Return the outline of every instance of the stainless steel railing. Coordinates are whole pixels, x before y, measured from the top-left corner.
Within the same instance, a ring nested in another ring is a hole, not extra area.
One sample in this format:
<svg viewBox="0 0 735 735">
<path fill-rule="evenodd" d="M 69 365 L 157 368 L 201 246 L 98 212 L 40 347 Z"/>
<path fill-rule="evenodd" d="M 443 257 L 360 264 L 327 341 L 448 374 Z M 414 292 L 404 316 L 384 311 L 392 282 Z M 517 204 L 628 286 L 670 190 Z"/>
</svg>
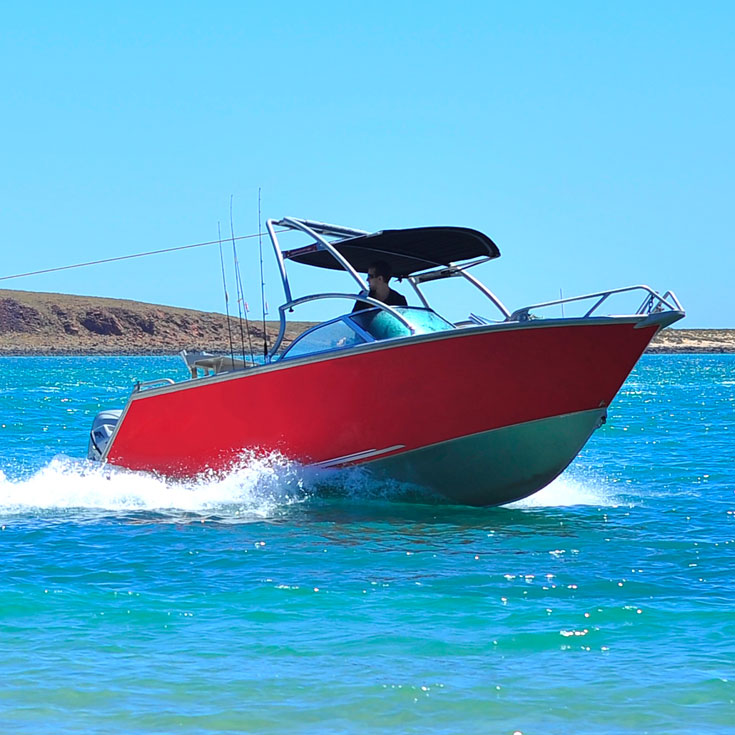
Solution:
<svg viewBox="0 0 735 735">
<path fill-rule="evenodd" d="M 613 289 L 572 297 L 564 298 L 526 306 L 517 309 L 510 314 L 507 321 L 527 321 L 532 318 L 530 312 L 539 309 L 596 298 L 597 300 L 581 318 L 590 318 L 611 295 L 642 290 L 646 294 L 643 302 L 633 315 L 643 315 L 663 311 L 684 311 L 673 291 L 668 291 L 662 296 L 646 285 L 637 285 L 628 287 Z"/>
<path fill-rule="evenodd" d="M 142 390 L 152 388 L 156 386 L 165 384 L 174 385 L 175 381 L 170 378 L 160 378 L 146 381 L 140 381 L 136 382 L 134 387 L 133 392 L 139 392 Z"/>
</svg>

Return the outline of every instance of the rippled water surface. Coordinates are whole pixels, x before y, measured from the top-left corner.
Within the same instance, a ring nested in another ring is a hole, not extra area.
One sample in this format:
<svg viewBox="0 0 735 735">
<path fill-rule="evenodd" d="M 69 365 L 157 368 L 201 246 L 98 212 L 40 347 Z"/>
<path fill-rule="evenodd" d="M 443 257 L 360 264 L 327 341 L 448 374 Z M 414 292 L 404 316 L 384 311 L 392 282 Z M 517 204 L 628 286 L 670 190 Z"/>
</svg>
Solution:
<svg viewBox="0 0 735 735">
<path fill-rule="evenodd" d="M 174 358 L 0 358 L 0 732 L 5 733 L 601 733 L 735 733 L 735 358 L 731 356 L 645 356 L 618 396 L 603 427 L 564 475 L 536 496 L 507 508 L 477 509 L 446 505 L 384 486 L 357 472 L 323 476 L 274 458 L 248 458 L 230 476 L 185 484 L 92 467 L 84 459 L 90 421 L 99 408 L 121 407 L 134 379 L 185 375 Z"/>
</svg>

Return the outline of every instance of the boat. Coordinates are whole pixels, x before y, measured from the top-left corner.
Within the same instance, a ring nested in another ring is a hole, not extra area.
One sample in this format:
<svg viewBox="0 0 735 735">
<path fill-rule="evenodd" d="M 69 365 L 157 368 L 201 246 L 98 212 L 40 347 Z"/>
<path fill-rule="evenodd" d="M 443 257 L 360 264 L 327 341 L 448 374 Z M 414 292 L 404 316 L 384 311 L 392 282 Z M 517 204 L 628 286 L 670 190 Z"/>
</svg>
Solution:
<svg viewBox="0 0 735 735">
<path fill-rule="evenodd" d="M 503 505 L 532 495 L 562 473 L 605 419 L 611 402 L 655 333 L 685 316 L 673 291 L 661 294 L 644 285 L 613 289 L 510 309 L 470 270 L 501 255 L 497 246 L 486 234 L 464 227 L 423 227 L 372 232 L 291 217 L 266 222 L 284 291 L 278 336 L 262 358 L 184 354 L 191 377 L 178 383 L 169 378 L 136 384 L 123 410 L 101 412 L 95 419 L 90 436 L 88 457 L 106 464 L 180 479 L 229 470 L 245 452 L 279 453 L 304 465 L 326 468 L 363 467 L 376 477 L 423 488 L 454 503 L 480 506 Z M 495 318 L 471 314 L 461 322 L 450 321 L 431 305 L 425 293 L 428 282 L 461 280 L 478 291 Z M 288 272 L 294 263 L 343 272 L 351 287 L 345 291 L 292 295 Z M 363 275 L 375 261 L 387 262 L 399 283 L 410 286 L 413 305 L 387 305 L 371 295 Z M 329 301 L 336 316 L 309 328 L 288 344 L 284 338 L 288 316 L 297 308 L 317 301 Z M 601 307 L 622 293 L 641 303 L 632 313 L 605 315 Z M 581 315 L 543 317 L 544 309 L 567 306 L 584 305 Z M 285 231 L 308 239 L 296 248 L 283 250 L 278 237 Z"/>
</svg>

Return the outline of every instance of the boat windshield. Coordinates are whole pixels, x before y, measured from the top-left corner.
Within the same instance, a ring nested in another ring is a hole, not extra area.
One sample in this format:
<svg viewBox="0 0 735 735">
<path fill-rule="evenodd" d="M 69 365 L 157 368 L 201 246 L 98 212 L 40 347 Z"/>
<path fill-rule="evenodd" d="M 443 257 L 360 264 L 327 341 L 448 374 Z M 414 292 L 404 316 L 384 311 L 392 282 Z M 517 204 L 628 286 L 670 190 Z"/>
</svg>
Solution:
<svg viewBox="0 0 735 735">
<path fill-rule="evenodd" d="M 376 307 L 345 315 L 312 328 L 297 338 L 283 354 L 280 359 L 291 359 L 317 353 L 346 349 L 370 342 L 406 337 L 412 334 L 408 327 L 391 313 Z M 425 334 L 454 329 L 453 325 L 429 309 L 414 307 L 395 307 L 397 311 L 412 325 L 415 334 Z"/>
<path fill-rule="evenodd" d="M 350 315 L 350 319 L 375 340 L 382 340 L 410 336 L 411 332 L 408 327 L 391 313 L 376 307 L 356 312 Z M 404 306 L 406 307 L 394 307 L 412 326 L 415 334 L 425 334 L 453 329 L 453 325 L 430 309 Z"/>
</svg>

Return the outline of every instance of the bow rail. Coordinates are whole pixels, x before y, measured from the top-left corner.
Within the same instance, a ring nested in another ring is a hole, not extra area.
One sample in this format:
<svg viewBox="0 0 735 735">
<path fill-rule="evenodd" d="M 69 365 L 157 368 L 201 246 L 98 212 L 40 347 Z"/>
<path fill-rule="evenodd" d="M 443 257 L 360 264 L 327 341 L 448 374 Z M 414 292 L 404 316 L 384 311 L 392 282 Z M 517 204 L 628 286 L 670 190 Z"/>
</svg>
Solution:
<svg viewBox="0 0 735 735">
<path fill-rule="evenodd" d="M 683 308 L 672 291 L 667 291 L 662 296 L 648 286 L 644 284 L 607 290 L 578 296 L 559 299 L 525 306 L 515 310 L 510 315 L 507 321 L 527 321 L 532 318 L 530 311 L 597 298 L 596 302 L 581 318 L 590 318 L 610 296 L 627 292 L 644 291 L 646 295 L 643 302 L 634 314 L 639 315 L 645 315 L 664 311 L 683 312 Z"/>
</svg>

